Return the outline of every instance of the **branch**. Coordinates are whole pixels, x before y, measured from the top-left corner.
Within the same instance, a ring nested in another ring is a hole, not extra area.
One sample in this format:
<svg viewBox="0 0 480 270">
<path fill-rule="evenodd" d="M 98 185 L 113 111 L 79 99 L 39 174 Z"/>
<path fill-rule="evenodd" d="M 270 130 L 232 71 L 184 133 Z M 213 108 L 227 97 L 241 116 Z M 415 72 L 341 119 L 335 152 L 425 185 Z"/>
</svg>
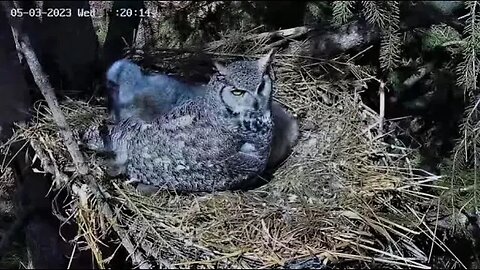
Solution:
<svg viewBox="0 0 480 270">
<path fill-rule="evenodd" d="M 267 51 L 273 47 L 278 47 L 286 45 L 297 45 L 295 44 L 287 44 L 296 39 L 298 40 L 308 36 L 307 40 L 298 49 L 298 46 L 287 46 L 287 54 L 300 54 L 304 56 L 321 57 L 327 58 L 336 54 L 345 52 L 352 49 L 359 50 L 380 41 L 381 29 L 377 26 L 370 24 L 363 19 L 358 19 L 340 26 L 329 24 L 317 26 L 303 26 L 270 32 L 265 32 L 257 34 L 251 34 L 241 37 L 242 41 L 257 40 L 265 40 L 270 44 L 266 46 L 265 51 Z M 427 5 L 418 5 L 407 12 L 405 18 L 401 21 L 406 23 L 399 26 L 401 33 L 410 31 L 417 28 L 424 28 L 435 24 L 444 23 L 458 29 L 451 25 L 451 21 L 456 19 L 450 16 L 444 16 L 437 12 L 433 12 L 431 7 Z M 206 49 L 213 52 L 225 44 L 225 40 L 220 40 L 207 43 Z M 288 51 L 297 51 L 294 53 Z M 273 40 L 280 39 L 277 41 Z"/>
<path fill-rule="evenodd" d="M 8 1 L 2 2 L 10 22 L 16 43 L 20 45 L 21 50 L 29 66 L 34 79 L 45 99 L 52 113 L 53 118 L 59 128 L 60 133 L 76 167 L 78 173 L 84 175 L 88 173 L 88 168 L 80 151 L 73 134 L 59 106 L 53 89 L 32 48 L 29 36 L 20 31 L 22 23 L 21 18 L 17 18 L 11 17 L 8 11 L 15 7 Z"/>
<path fill-rule="evenodd" d="M 101 213 L 107 217 L 114 230 L 118 235 L 121 240 L 123 247 L 131 254 L 133 263 L 141 269 L 152 269 L 153 267 L 141 252 L 137 251 L 128 234 L 124 229 L 119 226 L 113 211 L 109 205 L 101 199 L 97 201 L 102 204 Z M 65 179 L 66 182 L 68 179 L 56 166 L 52 160 L 42 149 L 40 145 L 32 142 L 31 144 L 37 155 L 37 156 L 41 163 L 44 170 L 50 173 L 54 176 L 54 179 Z M 103 198 L 107 197 L 101 190 L 92 177 L 88 175 L 84 177 L 90 178 L 87 182 L 95 197 L 99 198 Z M 75 182 L 72 186 L 72 192 L 83 202 L 87 201 L 85 189 L 87 185 L 83 184 L 80 188 Z M 11 231 L 18 230 L 17 227 L 12 227 Z M 23 219 L 18 222 L 23 222 Z M 0 250 L 2 246 L 0 243 Z"/>
<path fill-rule="evenodd" d="M 283 44 L 289 40 L 287 39 L 293 39 L 301 37 L 309 33 L 312 29 L 311 27 L 301 26 L 302 27 L 297 27 L 281 30 L 270 32 L 265 32 L 257 34 L 251 34 L 246 36 L 241 39 L 245 41 L 252 40 L 260 40 L 265 39 L 269 41 L 276 38 L 282 39 L 278 41 L 277 40 L 278 44 Z M 211 51 L 214 51 L 225 44 L 225 40 L 217 40 L 219 41 L 214 41 L 207 44 L 206 48 Z M 272 48 L 269 47 L 264 50 L 267 51 Z"/>
<path fill-rule="evenodd" d="M 89 170 L 80 151 L 73 134 L 58 104 L 54 91 L 33 50 L 28 36 L 20 31 L 22 23 L 21 19 L 11 17 L 8 11 L 15 7 L 11 3 L 6 1 L 1 3 L 3 4 L 11 25 L 15 40 L 20 46 L 29 66 L 35 81 L 43 95 L 51 111 L 55 122 L 59 128 L 59 131 L 63 137 L 66 146 L 76 167 L 78 173 L 87 177 L 88 186 L 97 194 L 102 194 L 101 189 L 95 183 L 94 179 L 91 179 L 87 174 Z M 109 205 L 105 203 L 102 208 L 102 213 L 110 219 L 115 231 L 117 232 L 122 241 L 123 245 L 131 255 L 134 263 L 138 265 L 141 269 L 152 268 L 151 264 L 147 262 L 143 255 L 135 250 L 135 247 L 129 239 L 128 233 L 116 225 L 116 219 Z M 52 163 L 43 151 L 39 151 L 41 162 L 47 172 L 53 174 L 55 179 L 69 180 Z M 71 190 L 81 199 L 82 197 L 82 190 L 74 183 Z M 19 219 L 18 222 L 23 223 L 23 219 Z M 39 150 L 37 145 L 33 144 L 32 146 L 37 146 L 37 150 Z"/>
<path fill-rule="evenodd" d="M 268 45 L 265 46 L 264 51 L 267 51 L 275 47 L 286 47 L 287 54 L 291 51 L 297 51 L 293 54 L 317 57 L 321 55 L 326 57 L 352 49 L 358 48 L 362 48 L 380 40 L 380 30 L 375 26 L 370 25 L 362 20 L 357 20 L 341 26 L 329 25 L 325 25 L 313 27 L 304 26 L 269 32 L 265 32 L 257 34 L 250 34 L 241 38 L 242 41 L 259 40 L 264 40 Z M 205 48 L 209 51 L 214 51 L 227 43 L 224 39 L 208 43 Z M 305 43 L 300 46 L 300 53 L 297 50 L 296 44 L 290 44 L 292 41 L 304 39 Z M 227 36 L 226 40 L 230 40 Z"/>
<path fill-rule="evenodd" d="M 114 214 L 108 203 L 99 200 L 97 204 L 101 205 L 102 213 L 104 215 L 108 218 L 114 230 L 118 235 L 121 240 L 123 246 L 132 257 L 133 263 L 141 269 L 152 269 L 153 267 L 141 252 L 137 251 L 135 246 L 132 242 L 127 231 L 120 227 Z M 72 187 L 72 191 L 80 197 L 84 198 L 86 201 L 86 196 L 81 194 L 86 194 L 85 187 L 86 189 L 86 185 L 83 185 L 80 187 L 73 183 Z M 90 182 L 94 182 L 94 180 L 90 179 Z M 90 176 L 86 176 L 90 178 L 92 177 Z M 88 187 L 91 188 L 91 185 Z"/>
</svg>

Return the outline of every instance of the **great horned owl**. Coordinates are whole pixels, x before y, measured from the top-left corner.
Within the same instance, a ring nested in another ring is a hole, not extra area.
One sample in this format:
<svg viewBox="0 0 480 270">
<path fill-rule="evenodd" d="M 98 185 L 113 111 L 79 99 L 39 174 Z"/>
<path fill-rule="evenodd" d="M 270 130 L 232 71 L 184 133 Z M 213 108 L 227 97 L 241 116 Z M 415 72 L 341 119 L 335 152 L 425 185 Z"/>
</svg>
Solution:
<svg viewBox="0 0 480 270">
<path fill-rule="evenodd" d="M 113 113 L 116 123 L 127 118 L 134 117 L 146 122 L 149 122 L 159 115 L 166 113 L 175 107 L 191 99 L 204 94 L 210 89 L 206 86 L 196 86 L 180 82 L 174 78 L 163 74 L 147 74 L 142 72 L 140 67 L 132 62 L 125 59 L 123 59 L 114 63 L 107 72 L 107 83 L 108 95 L 111 105 Z M 274 124 L 272 145 L 267 166 L 267 170 L 273 170 L 288 157 L 299 136 L 299 128 L 296 119 L 279 103 L 273 100 L 272 105 L 272 116 Z M 244 73 L 239 80 L 251 81 L 250 74 L 240 66 L 233 72 L 243 71 Z M 225 67 L 215 62 L 216 68 L 220 70 Z"/>
<path fill-rule="evenodd" d="M 225 66 L 217 65 L 218 72 L 213 75 L 207 86 L 210 90 L 195 98 L 190 99 L 176 106 L 147 123 L 134 117 L 124 119 L 110 128 L 102 136 L 97 129 L 89 129 L 83 137 L 87 146 L 98 151 L 110 151 L 115 153 L 115 165 L 133 181 L 181 192 L 195 192 L 234 189 L 241 187 L 242 183 L 257 176 L 265 170 L 270 150 L 273 122 L 271 116 L 271 105 L 273 84 L 270 71 L 270 65 L 273 51 L 256 61 L 237 61 Z"/>
</svg>

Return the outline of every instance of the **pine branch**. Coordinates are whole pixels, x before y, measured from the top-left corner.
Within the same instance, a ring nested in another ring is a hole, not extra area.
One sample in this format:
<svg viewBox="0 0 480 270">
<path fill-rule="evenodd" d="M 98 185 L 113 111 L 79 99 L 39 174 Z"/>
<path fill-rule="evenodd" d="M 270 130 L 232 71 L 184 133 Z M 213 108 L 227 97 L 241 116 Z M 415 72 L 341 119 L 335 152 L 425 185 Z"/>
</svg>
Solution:
<svg viewBox="0 0 480 270">
<path fill-rule="evenodd" d="M 462 52 L 462 61 L 457 68 L 457 84 L 463 88 L 465 92 L 476 92 L 477 88 L 477 78 L 479 74 L 479 69 L 480 63 L 476 53 L 480 47 L 480 7 L 478 1 L 466 1 L 466 7 L 469 12 L 464 29 L 465 42 Z"/>
<path fill-rule="evenodd" d="M 352 8 L 355 2 L 356 1 L 333 1 L 332 3 L 333 15 L 333 22 L 337 25 L 341 25 L 347 22 L 353 15 Z"/>
<path fill-rule="evenodd" d="M 471 104 L 466 107 L 462 121 L 459 126 L 461 136 L 454 148 L 454 163 L 457 168 L 466 168 L 474 162 L 478 155 L 475 150 L 480 145 L 479 141 L 480 133 L 479 134 L 480 126 L 480 96 L 476 96 L 470 100 L 472 100 Z"/>
<path fill-rule="evenodd" d="M 387 7 L 385 12 L 387 20 L 384 28 L 382 28 L 382 35 L 380 55 L 380 61 L 381 67 L 389 71 L 393 70 L 397 66 L 400 61 L 400 48 L 401 40 L 399 32 L 400 16 L 399 1 L 389 1 L 385 3 Z"/>
<path fill-rule="evenodd" d="M 306 5 L 305 21 L 307 25 L 309 21 L 310 22 L 316 22 L 320 21 L 325 14 L 323 13 L 322 9 L 318 3 L 319 2 L 314 2 L 308 1 Z"/>
<path fill-rule="evenodd" d="M 385 9 L 381 7 L 382 3 L 381 2 L 373 1 L 361 1 L 363 9 L 362 10 L 368 22 L 374 25 L 376 25 L 382 29 L 386 28 L 387 22 L 387 14 Z"/>
<path fill-rule="evenodd" d="M 442 23 L 443 24 L 435 25 L 431 26 L 430 28 L 422 39 L 422 43 L 423 49 L 427 50 L 431 50 L 435 48 L 440 46 L 445 47 L 451 45 L 456 45 L 454 44 L 460 45 L 462 42 L 461 38 L 461 34 L 453 28 L 447 25 Z"/>
</svg>

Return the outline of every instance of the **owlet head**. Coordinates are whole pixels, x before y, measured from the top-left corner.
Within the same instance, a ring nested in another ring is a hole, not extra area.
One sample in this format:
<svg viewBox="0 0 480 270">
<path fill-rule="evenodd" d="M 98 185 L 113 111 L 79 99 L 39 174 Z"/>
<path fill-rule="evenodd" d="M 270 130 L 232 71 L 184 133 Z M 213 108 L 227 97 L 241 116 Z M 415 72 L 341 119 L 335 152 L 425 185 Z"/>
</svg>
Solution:
<svg viewBox="0 0 480 270">
<path fill-rule="evenodd" d="M 122 59 L 113 63 L 110 67 L 107 72 L 106 77 L 108 83 L 112 83 L 117 85 L 134 84 L 139 80 L 141 80 L 143 76 L 141 69 L 138 65 L 126 59 Z"/>
<path fill-rule="evenodd" d="M 141 84 L 145 79 L 140 66 L 126 59 L 122 59 L 113 63 L 107 71 L 106 74 L 106 83 L 107 95 L 109 102 L 109 106 L 114 112 L 118 119 L 120 116 L 119 108 L 120 104 L 128 104 L 134 98 L 136 94 L 142 90 Z"/>
<path fill-rule="evenodd" d="M 209 84 L 219 96 L 221 100 L 228 110 L 234 113 L 242 113 L 250 111 L 258 111 L 266 113 L 270 113 L 272 91 L 273 89 L 273 81 L 271 69 L 271 64 L 274 53 L 272 49 L 268 54 L 255 61 L 239 61 L 233 62 L 225 66 L 216 62 L 215 65 L 217 72 L 212 77 Z"/>
</svg>

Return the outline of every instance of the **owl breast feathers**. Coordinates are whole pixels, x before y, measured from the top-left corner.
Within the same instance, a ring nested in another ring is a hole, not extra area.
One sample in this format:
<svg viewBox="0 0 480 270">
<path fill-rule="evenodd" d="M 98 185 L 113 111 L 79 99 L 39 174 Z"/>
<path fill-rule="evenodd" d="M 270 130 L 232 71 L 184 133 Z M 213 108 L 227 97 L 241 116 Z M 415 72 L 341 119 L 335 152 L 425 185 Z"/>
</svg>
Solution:
<svg viewBox="0 0 480 270">
<path fill-rule="evenodd" d="M 239 125 L 231 120 L 227 112 L 207 98 L 201 97 L 174 108 L 173 110 L 148 124 L 128 119 L 112 127 L 109 132 L 111 140 L 110 150 L 116 154 L 115 165 L 123 167 L 130 180 L 180 192 L 208 192 L 238 188 L 245 180 L 255 177 L 265 169 L 270 149 L 270 144 L 272 133 L 272 122 L 270 118 L 262 115 L 258 116 L 261 122 L 256 130 L 246 128 L 249 124 Z M 91 128 L 92 133 L 84 136 L 97 144 L 103 141 L 98 139 L 98 132 Z"/>
</svg>

